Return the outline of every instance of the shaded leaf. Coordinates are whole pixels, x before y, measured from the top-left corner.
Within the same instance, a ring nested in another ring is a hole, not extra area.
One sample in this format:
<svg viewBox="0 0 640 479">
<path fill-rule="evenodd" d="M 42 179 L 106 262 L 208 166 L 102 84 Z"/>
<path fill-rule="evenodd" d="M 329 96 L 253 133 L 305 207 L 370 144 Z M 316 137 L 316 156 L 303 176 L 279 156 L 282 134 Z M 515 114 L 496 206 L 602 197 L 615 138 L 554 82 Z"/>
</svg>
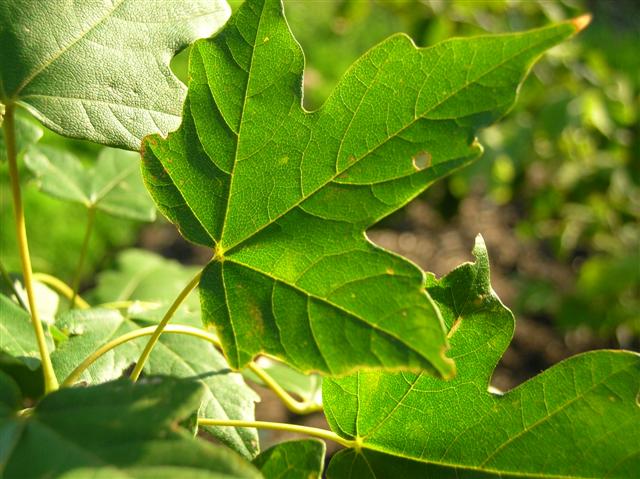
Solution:
<svg viewBox="0 0 640 479">
<path fill-rule="evenodd" d="M 141 180 L 139 167 L 137 162 L 138 154 L 116 149 L 104 148 L 100 153 L 93 167 L 87 168 L 70 152 L 47 146 L 41 146 L 37 148 L 31 148 L 25 158 L 25 163 L 36 177 L 42 191 L 58 198 L 83 204 L 88 208 L 94 208 L 116 216 L 142 221 L 153 221 L 155 217 L 155 208 Z"/>
<path fill-rule="evenodd" d="M 309 113 L 302 108 L 303 53 L 290 32 L 279 0 L 250 0 L 244 3 L 216 38 L 198 41 L 191 50 L 189 91 L 180 128 L 165 139 L 155 134 L 143 143 L 144 179 L 158 206 L 188 240 L 215 249 L 215 260 L 205 269 L 200 286 L 204 321 L 215 324 L 232 367 L 240 368 L 262 351 L 275 356 L 303 371 L 343 374 L 358 368 L 428 370 L 438 375 L 452 376 L 454 366 L 444 355 L 447 345 L 441 322 L 423 287 L 423 273 L 412 264 L 370 243 L 364 233 L 366 229 L 425 190 L 430 183 L 476 158 L 482 150 L 474 139 L 475 131 L 502 116 L 513 104 L 518 87 L 534 60 L 546 49 L 571 36 L 577 29 L 569 22 L 518 34 L 449 40 L 430 48 L 418 49 L 406 35 L 395 35 L 370 50 L 351 67 L 321 109 Z"/>
<path fill-rule="evenodd" d="M 125 0 L 103 3 L 76 1 L 71 4 L 64 0 L 41 2 L 24 2 L 20 0 L 5 0 L 0 5 L 0 45 L 0 102 L 6 104 L 16 102 L 24 107 L 51 129 L 63 135 L 86 139 L 100 143 L 137 150 L 144 135 L 157 132 L 164 134 L 178 126 L 185 88 L 171 72 L 169 63 L 173 55 L 196 39 L 211 35 L 228 19 L 230 9 L 224 0 L 169 0 L 161 2 L 142 0 Z"/>
<path fill-rule="evenodd" d="M 34 370 L 40 367 L 40 356 L 38 347 L 30 316 L 28 312 L 23 309 L 7 297 L 0 294 L 0 352 L 10 355 L 26 365 L 29 369 Z M 45 324 L 43 324 L 45 331 L 45 338 L 49 352 L 54 349 L 53 340 L 49 334 Z"/>
<path fill-rule="evenodd" d="M 135 249 L 127 249 L 118 254 L 114 269 L 104 271 L 98 274 L 96 287 L 87 296 L 97 303 L 134 300 L 158 303 L 162 305 L 168 305 L 195 275 L 199 268 L 191 266 L 186 266 L 172 260 L 168 260 L 152 252 Z M 182 305 L 192 311 L 199 311 L 199 301 L 196 295 L 191 295 Z"/>
<path fill-rule="evenodd" d="M 232 372 L 224 358 L 211 344 L 199 339 L 180 335 L 164 334 L 154 349 L 145 368 L 145 374 L 170 374 L 174 376 L 196 379 L 206 387 L 199 413 L 201 417 L 250 421 L 255 420 L 255 403 L 259 401 L 259 396 L 245 384 L 240 374 Z M 258 435 L 255 428 L 244 428 L 199 426 L 246 458 L 253 458 L 259 451 Z"/>
<path fill-rule="evenodd" d="M 245 384 L 239 374 L 232 372 L 221 354 L 210 344 L 202 340 L 180 335 L 164 334 L 156 345 L 144 369 L 145 374 L 164 374 L 196 380 L 204 386 L 200 416 L 251 421 L 255 419 L 254 404 L 258 399 L 254 391 Z M 62 381 L 93 351 L 107 342 L 148 323 L 135 321 L 114 310 L 101 309 L 72 310 L 59 318 L 57 326 L 70 335 L 69 340 L 63 343 L 51 356 L 55 371 Z M 125 343 L 106 353 L 85 370 L 80 379 L 90 384 L 97 384 L 120 377 L 127 368 L 138 360 L 148 336 Z M 259 451 L 256 429 L 211 427 L 203 428 L 244 456 L 251 458 Z"/>
<path fill-rule="evenodd" d="M 326 447 L 324 442 L 316 440 L 301 440 L 280 443 L 261 453 L 253 462 L 260 470 L 265 479 L 320 479 L 322 475 Z"/>
<path fill-rule="evenodd" d="M 101 477 L 197 477 L 212 478 L 231 477 L 252 478 L 260 476 L 250 465 L 231 452 L 194 438 L 178 425 L 187 420 L 197 411 L 203 388 L 195 382 L 156 377 L 135 385 L 126 379 L 87 388 L 66 388 L 46 396 L 28 416 L 17 416 L 14 411 L 1 417 L 0 436 L 7 447 L 3 452 L 5 459 L 0 470 L 6 477 L 57 477 L 64 473 L 71 473 L 68 477 L 92 477 L 97 473 Z M 46 443 L 46 455 L 42 450 Z"/>
<path fill-rule="evenodd" d="M 458 374 L 452 381 L 444 382 L 422 375 L 403 373 L 360 373 L 341 379 L 324 381 L 324 406 L 331 428 L 341 436 L 357 440 L 363 449 L 360 454 L 351 449 L 341 452 L 330 462 L 329 477 L 385 477 L 390 470 L 404 471 L 413 477 L 489 477 L 514 475 L 532 477 L 637 477 L 640 473 L 640 409 L 636 403 L 640 379 L 640 354 L 621 351 L 596 351 L 578 355 L 560 363 L 503 395 L 489 394 L 488 388 L 493 370 L 510 342 L 514 326 L 513 317 L 491 289 L 488 256 L 480 237 L 473 252 L 477 262 L 463 264 L 439 281 L 431 278 L 427 288 L 441 310 L 451 338 L 451 357 L 456 360 Z"/>
</svg>

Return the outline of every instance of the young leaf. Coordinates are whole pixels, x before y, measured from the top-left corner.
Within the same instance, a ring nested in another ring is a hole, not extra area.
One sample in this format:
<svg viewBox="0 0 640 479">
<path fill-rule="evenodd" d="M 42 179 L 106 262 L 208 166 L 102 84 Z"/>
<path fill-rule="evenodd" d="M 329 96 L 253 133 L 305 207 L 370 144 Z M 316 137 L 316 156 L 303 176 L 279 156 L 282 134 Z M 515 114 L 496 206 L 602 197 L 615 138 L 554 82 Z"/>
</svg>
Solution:
<svg viewBox="0 0 640 479">
<path fill-rule="evenodd" d="M 390 471 L 405 471 L 408 477 L 488 477 L 516 475 L 520 477 L 639 477 L 640 429 L 640 409 L 637 403 L 638 385 L 640 381 L 640 354 L 620 351 L 595 351 L 572 357 L 503 395 L 492 394 L 487 390 L 493 370 L 510 342 L 514 326 L 513 316 L 502 304 L 491 288 L 487 252 L 480 237 L 473 252 L 477 262 L 463 264 L 439 281 L 432 279 L 426 287 L 441 309 L 451 340 L 451 357 L 456 360 L 458 375 L 446 383 L 426 376 L 402 373 L 360 373 L 341 379 L 324 381 L 323 399 L 328 422 L 337 434 L 358 441 L 362 451 L 349 450 L 338 453 L 329 466 L 329 477 L 387 477 Z"/>
<path fill-rule="evenodd" d="M 86 139 L 104 144 L 138 150 L 142 136 L 153 133 L 165 134 L 177 127 L 185 89 L 168 67 L 173 55 L 196 39 L 212 35 L 227 19 L 231 10 L 224 0 L 166 0 L 162 2 L 150 2 L 143 0 L 122 0 L 115 2 L 75 2 L 70 5 L 67 1 L 25 2 L 18 0 L 5 0 L 0 5 L 0 92 L 0 102 L 5 104 L 16 103 L 21 104 L 49 128 L 63 135 Z"/>
<path fill-rule="evenodd" d="M 255 420 L 254 407 L 259 398 L 244 382 L 239 374 L 231 372 L 224 358 L 211 344 L 197 338 L 166 334 L 161 339 L 154 350 L 144 370 L 147 375 L 169 374 L 178 377 L 195 379 L 204 387 L 200 416 L 250 421 Z M 125 317 L 116 311 L 103 309 L 72 310 L 61 316 L 56 325 L 71 336 L 51 356 L 56 374 L 62 379 L 66 378 L 85 358 L 97 348 L 121 335 L 147 325 Z M 97 384 L 120 377 L 125 369 L 138 359 L 147 338 L 143 338 L 127 342 L 106 353 L 84 372 L 81 379 L 89 384 Z M 252 458 L 259 452 L 257 430 L 249 428 L 227 428 L 206 426 L 205 430 L 247 458 Z"/>
<path fill-rule="evenodd" d="M 523 33 L 450 40 L 429 48 L 417 48 L 406 35 L 395 35 L 368 51 L 348 71 L 320 111 L 308 112 L 302 108 L 303 54 L 286 24 L 280 0 L 247 0 L 216 38 L 195 43 L 190 58 L 190 83 L 181 127 L 166 139 L 156 135 L 143 141 L 144 179 L 158 206 L 189 240 L 215 249 L 215 260 L 205 269 L 200 287 L 205 323 L 215 323 L 231 365 L 238 369 L 262 351 L 282 359 L 301 370 L 343 374 L 358 368 L 426 369 L 446 377 L 453 374 L 453 365 L 444 355 L 446 342 L 439 316 L 423 289 L 423 273 L 409 262 L 371 244 L 364 234 L 366 229 L 425 190 L 430 183 L 477 157 L 481 150 L 474 138 L 475 131 L 502 116 L 513 104 L 518 87 L 534 60 L 545 50 L 572 35 L 577 28 L 569 22 Z"/>
<path fill-rule="evenodd" d="M 0 433 L 3 443 L 0 473 L 7 477 L 58 477 L 64 473 L 75 471 L 71 477 L 92 477 L 97 473 L 104 477 L 151 477 L 256 478 L 260 476 L 250 465 L 231 452 L 194 438 L 177 425 L 190 419 L 199 407 L 202 391 L 201 386 L 190 381 L 156 377 L 135 385 L 126 379 L 87 388 L 68 388 L 57 391 L 45 397 L 29 415 L 18 416 L 15 409 L 0 408 Z M 8 396 L 5 381 L 0 381 L 1 399 Z"/>
<path fill-rule="evenodd" d="M 38 180 L 42 191 L 58 198 L 83 204 L 88 208 L 94 208 L 118 217 L 142 221 L 153 221 L 155 217 L 155 209 L 142 183 L 136 153 L 116 149 L 104 148 L 98 156 L 95 166 L 87 169 L 72 153 L 47 146 L 29 149 L 24 161 Z"/>
<path fill-rule="evenodd" d="M 263 452 L 253 460 L 254 465 L 258 467 L 265 479 L 321 479 L 323 470 L 326 447 L 324 442 L 316 440 L 300 440 L 280 443 Z"/>
<path fill-rule="evenodd" d="M 40 355 L 29 313 L 20 307 L 14 302 L 4 295 L 0 294 L 0 352 L 7 354 L 17 359 L 33 370 L 37 369 L 40 365 Z M 45 336 L 47 343 L 48 350 L 51 351 L 55 348 L 53 342 L 45 326 Z"/>
</svg>

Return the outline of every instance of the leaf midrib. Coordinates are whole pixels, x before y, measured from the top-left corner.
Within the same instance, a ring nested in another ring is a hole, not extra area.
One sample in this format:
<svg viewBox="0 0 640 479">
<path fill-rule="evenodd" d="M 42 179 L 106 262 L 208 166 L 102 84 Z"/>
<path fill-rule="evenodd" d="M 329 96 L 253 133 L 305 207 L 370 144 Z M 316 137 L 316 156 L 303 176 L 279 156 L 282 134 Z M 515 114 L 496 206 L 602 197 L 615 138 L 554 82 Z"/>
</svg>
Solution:
<svg viewBox="0 0 640 479">
<path fill-rule="evenodd" d="M 132 162 L 130 166 L 127 167 L 119 173 L 98 191 L 96 192 L 93 191 L 93 184 L 91 190 L 92 188 L 91 196 L 92 206 L 96 206 L 112 191 L 126 178 L 135 170 L 138 166 L 136 162 Z M 91 169 L 93 170 L 89 170 L 90 173 L 95 173 L 95 168 Z M 94 178 L 96 178 L 94 174 L 90 175 Z"/>
<path fill-rule="evenodd" d="M 253 41 L 253 46 L 247 74 L 247 80 L 240 115 L 240 122 L 237 135 L 235 137 L 236 141 L 236 145 L 234 153 L 234 157 L 229 174 L 229 180 L 228 193 L 226 200 L 225 212 L 222 221 L 222 228 L 220 233 L 221 243 L 225 232 L 231 199 L 231 193 L 233 185 L 235 167 L 238 161 L 238 156 L 241 134 L 244 123 L 245 110 L 247 104 L 249 88 L 252 80 L 252 72 L 254 61 L 255 53 L 257 49 L 256 41 L 261 27 L 264 11 L 266 3 L 263 3 L 258 19 L 258 23 Z M 211 238 L 213 239 L 215 243 L 215 238 Z M 222 112 L 220 112 L 223 118 Z"/>
</svg>

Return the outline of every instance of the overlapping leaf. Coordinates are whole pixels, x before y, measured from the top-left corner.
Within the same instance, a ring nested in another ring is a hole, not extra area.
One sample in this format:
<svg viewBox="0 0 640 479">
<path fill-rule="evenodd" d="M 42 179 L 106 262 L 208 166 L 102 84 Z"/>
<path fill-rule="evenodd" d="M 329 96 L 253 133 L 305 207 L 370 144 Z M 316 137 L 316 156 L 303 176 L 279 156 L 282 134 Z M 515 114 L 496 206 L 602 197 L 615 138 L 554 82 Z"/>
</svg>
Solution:
<svg viewBox="0 0 640 479">
<path fill-rule="evenodd" d="M 525 33 L 452 40 L 419 50 L 406 35 L 396 35 L 373 48 L 351 67 L 322 108 L 310 113 L 301 108 L 303 53 L 289 30 L 279 0 L 247 0 L 216 38 L 197 42 L 191 52 L 189 91 L 180 128 L 166 139 L 153 135 L 143 143 L 144 178 L 158 206 L 188 240 L 213 248 L 217 256 L 204 272 L 200 287 L 205 322 L 216 324 L 231 365 L 240 368 L 261 351 L 278 357 L 301 369 L 342 375 L 358 367 L 428 370 L 444 376 L 452 375 L 453 365 L 444 356 L 446 344 L 441 321 L 422 287 L 424 274 L 413 265 L 369 243 L 363 231 L 422 192 L 431 182 L 477 157 L 480 150 L 473 133 L 503 115 L 514 102 L 516 91 L 532 62 L 546 49 L 570 36 L 577 29 L 569 22 Z"/>
<path fill-rule="evenodd" d="M 175 261 L 169 260 L 151 252 L 137 249 L 130 249 L 120 252 L 117 257 L 115 268 L 98 273 L 97 286 L 86 296 L 98 304 L 119 301 L 125 301 L 136 300 L 165 305 L 171 302 L 198 271 L 197 267 L 183 265 Z M 190 312 L 199 310 L 199 302 L 194 294 L 188 297 L 183 304 Z"/>
<path fill-rule="evenodd" d="M 171 72 L 169 62 L 174 54 L 196 39 L 209 36 L 227 20 L 230 10 L 225 0 L 165 0 L 161 2 L 145 0 L 120 0 L 112 2 L 96 2 L 56 0 L 29 2 L 18 0 L 5 0 L 0 5 L 0 103 L 17 103 L 25 107 L 48 127 L 61 134 L 86 139 L 100 143 L 137 150 L 144 135 L 159 132 L 164 134 L 177 127 L 185 88 Z"/>
<path fill-rule="evenodd" d="M 322 475 L 326 447 L 324 442 L 316 440 L 299 440 L 280 443 L 261 453 L 253 462 L 260 470 L 265 479 L 320 479 Z"/>
<path fill-rule="evenodd" d="M 153 221 L 155 217 L 155 208 L 140 178 L 140 171 L 137 161 L 137 154 L 121 150 L 106 148 L 101 151 L 94 166 L 90 168 L 85 167 L 78 158 L 69 152 L 46 146 L 31 148 L 25 158 L 25 163 L 37 178 L 42 191 L 60 199 L 80 203 L 91 209 L 101 210 L 114 216 L 143 221 Z"/>
<path fill-rule="evenodd" d="M 5 477 L 58 477 L 66 473 L 73 477 L 142 477 L 169 478 L 177 477 L 228 478 L 256 478 L 261 476 L 256 470 L 232 452 L 193 438 L 178 424 L 189 420 L 195 413 L 200 403 L 202 387 L 195 382 L 168 378 L 154 378 L 141 385 L 122 380 L 86 388 L 63 389 L 48 395 L 27 415 L 19 416 L 20 401 L 18 389 L 6 376 L 0 373 L 0 435 L 3 447 L 0 453 L 0 473 Z"/>
<path fill-rule="evenodd" d="M 96 289 L 90 296 L 98 300 L 112 298 L 119 301 L 134 300 L 158 303 L 155 309 L 136 311 L 135 305 L 124 315 L 117 311 L 104 309 L 75 310 L 61 316 L 56 325 L 71 336 L 51 355 L 54 368 L 62 381 L 96 348 L 117 337 L 144 326 L 155 325 L 167 307 L 167 302 L 172 300 L 179 291 L 192 275 L 191 269 L 148 252 L 129 250 L 118 256 L 118 270 L 107 271 L 101 274 Z M 259 397 L 244 382 L 239 374 L 231 372 L 223 356 L 210 344 L 202 340 L 182 335 L 163 335 L 154 349 L 144 370 L 145 374 L 164 374 L 186 378 L 194 378 L 204 386 L 203 400 L 199 412 L 201 416 L 221 419 L 254 420 L 254 406 Z M 121 345 L 102 356 L 82 375 L 81 380 L 95 384 L 119 377 L 125 369 L 139 358 L 147 338 L 142 338 Z M 256 429 L 204 426 L 206 430 L 244 456 L 250 458 L 255 457 L 259 449 Z M 179 311 L 173 323 L 197 326 L 201 324 L 198 310 L 189 309 L 188 305 Z"/>
<path fill-rule="evenodd" d="M 493 370 L 510 342 L 514 325 L 513 317 L 491 290 L 487 252 L 480 239 L 474 250 L 476 263 L 462 265 L 441 280 L 430 280 L 427 288 L 441 310 L 451 338 L 451 357 L 457 361 L 458 373 L 455 379 L 445 382 L 422 375 L 403 373 L 360 373 L 342 379 L 325 380 L 323 395 L 326 415 L 332 429 L 343 437 L 356 440 L 362 450 L 349 449 L 338 454 L 329 465 L 329 477 L 429 477 L 578 477 L 583 478 L 622 477 L 631 478 L 640 476 L 640 408 L 636 402 L 640 380 L 640 354 L 621 351 L 598 351 L 582 354 L 566 360 L 501 396 L 487 392 Z"/>
</svg>

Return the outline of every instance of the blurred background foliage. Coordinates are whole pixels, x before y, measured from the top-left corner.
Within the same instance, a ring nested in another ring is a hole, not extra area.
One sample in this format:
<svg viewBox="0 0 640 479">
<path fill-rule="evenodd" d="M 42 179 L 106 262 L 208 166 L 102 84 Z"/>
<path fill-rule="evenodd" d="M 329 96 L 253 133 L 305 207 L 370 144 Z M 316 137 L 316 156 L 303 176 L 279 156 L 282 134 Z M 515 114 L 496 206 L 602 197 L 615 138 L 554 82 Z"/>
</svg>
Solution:
<svg viewBox="0 0 640 479">
<path fill-rule="evenodd" d="M 637 347 L 640 334 L 640 62 L 640 3 L 635 1 L 541 0 L 518 1 L 512 0 L 386 0 L 284 1 L 291 28 L 306 52 L 305 106 L 313 110 L 322 104 L 349 65 L 370 47 L 395 32 L 404 31 L 421 47 L 451 37 L 522 30 L 592 12 L 593 24 L 572 41 L 558 47 L 541 59 L 524 85 L 517 106 L 501 123 L 479 134 L 486 153 L 480 161 L 428 190 L 415 204 L 385 220 L 371 236 L 376 242 L 397 250 L 439 275 L 465 259 L 475 233 L 485 234 L 494 264 L 495 288 L 518 317 L 531 318 L 557 331 L 586 330 L 615 346 Z M 26 168 L 22 172 L 30 245 L 35 269 L 70 280 L 75 268 L 86 224 L 86 209 L 39 193 Z M 188 262 L 203 262 L 207 254 L 189 247 L 162 218 L 152 226 L 99 214 L 85 269 L 84 286 L 91 285 L 96 272 L 113 264 L 117 251 L 130 246 L 147 247 Z M 0 248 L 3 264 L 13 271 L 19 271 L 6 163 L 0 163 Z M 99 146 L 65 138 L 46 131 L 41 142 L 74 152 L 86 165 L 95 162 Z M 188 50 L 174 58 L 173 69 L 186 81 Z M 438 263 L 453 243 L 461 245 L 449 262 Z"/>
</svg>

